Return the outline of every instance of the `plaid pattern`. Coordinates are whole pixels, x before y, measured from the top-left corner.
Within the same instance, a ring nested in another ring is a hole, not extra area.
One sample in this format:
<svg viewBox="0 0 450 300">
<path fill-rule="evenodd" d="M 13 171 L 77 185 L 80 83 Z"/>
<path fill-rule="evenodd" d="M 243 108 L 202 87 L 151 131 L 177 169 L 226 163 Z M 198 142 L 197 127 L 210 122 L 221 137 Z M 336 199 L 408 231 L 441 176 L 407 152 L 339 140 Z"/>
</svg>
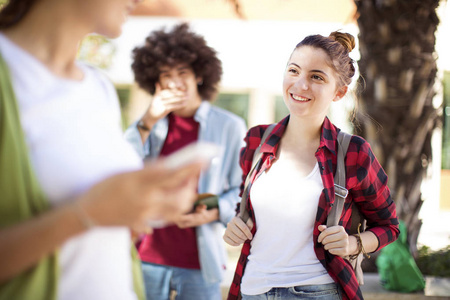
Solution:
<svg viewBox="0 0 450 300">
<path fill-rule="evenodd" d="M 397 239 L 399 233 L 395 205 L 391 198 L 389 189 L 387 185 L 387 176 L 374 155 L 369 144 L 361 137 L 353 136 L 350 143 L 345 161 L 346 167 L 346 187 L 350 192 L 345 202 L 342 217 L 338 223 L 347 229 L 351 226 L 350 221 L 352 206 L 356 205 L 367 220 L 367 229 L 373 232 L 379 240 L 378 250 Z M 334 281 L 341 285 L 344 299 L 364 299 L 351 265 L 347 260 L 329 253 L 317 241 L 319 233 L 318 226 L 322 224 L 326 225 L 327 216 L 334 202 L 334 174 L 336 170 L 337 155 L 336 157 L 338 127 L 337 129 L 326 117 L 322 127 L 320 143 L 319 147 L 315 155 L 318 162 L 324 187 L 320 198 L 313 232 L 314 248 L 317 257 Z M 281 138 L 289 121 L 288 116 L 278 123 L 261 148 L 264 163 L 251 180 L 252 183 L 257 176 L 271 166 Z M 251 167 L 253 155 L 260 142 L 262 136 L 268 125 L 259 125 L 249 130 L 245 139 L 247 146 L 241 150 L 241 167 L 243 171 L 243 183 Z M 251 246 L 250 241 L 246 241 L 243 246 L 228 297 L 229 300 L 240 299 L 240 284 Z M 248 199 L 247 209 L 255 225 L 252 231 L 254 235 L 257 227 L 250 199 Z M 241 191 L 244 187 L 242 182 Z"/>
</svg>

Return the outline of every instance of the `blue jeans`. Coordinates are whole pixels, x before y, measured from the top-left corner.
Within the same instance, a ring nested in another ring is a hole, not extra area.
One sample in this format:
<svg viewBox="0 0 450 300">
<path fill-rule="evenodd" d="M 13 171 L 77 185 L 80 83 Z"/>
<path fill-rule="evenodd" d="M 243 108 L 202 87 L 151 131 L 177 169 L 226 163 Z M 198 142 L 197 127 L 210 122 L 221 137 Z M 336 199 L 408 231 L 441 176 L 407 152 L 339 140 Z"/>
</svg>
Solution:
<svg viewBox="0 0 450 300">
<path fill-rule="evenodd" d="M 171 291 L 175 291 L 177 295 L 175 299 L 178 300 L 221 300 L 220 282 L 216 283 L 209 283 L 205 282 L 200 270 L 187 269 L 160 265 L 153 264 L 142 262 L 142 267 L 147 300 L 169 300 L 169 298 Z"/>
<path fill-rule="evenodd" d="M 294 300 L 303 299 L 326 300 L 342 300 L 341 291 L 339 286 L 335 283 L 329 283 L 331 284 L 316 285 L 312 285 L 298 286 L 286 288 L 273 288 L 267 292 L 263 294 L 255 295 L 246 295 L 242 294 L 242 300 Z"/>
</svg>

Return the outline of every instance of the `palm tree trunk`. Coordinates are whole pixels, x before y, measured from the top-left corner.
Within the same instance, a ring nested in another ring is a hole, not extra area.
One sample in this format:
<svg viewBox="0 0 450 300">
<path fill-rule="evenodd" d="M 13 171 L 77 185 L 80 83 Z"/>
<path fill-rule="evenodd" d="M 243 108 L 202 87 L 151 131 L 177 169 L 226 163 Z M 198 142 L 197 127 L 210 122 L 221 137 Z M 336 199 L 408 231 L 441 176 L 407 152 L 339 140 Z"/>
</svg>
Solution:
<svg viewBox="0 0 450 300">
<path fill-rule="evenodd" d="M 440 0 L 354 0 L 357 7 L 361 58 L 359 65 L 361 76 L 359 84 L 362 88 L 360 106 L 357 118 L 360 124 L 356 132 L 366 138 L 371 144 L 377 157 L 389 176 L 389 184 L 399 217 L 407 224 L 409 245 L 414 256 L 417 252 L 417 240 L 422 223 L 418 215 L 423 202 L 421 191 L 421 184 L 432 158 L 431 139 L 433 131 L 441 121 L 441 117 L 432 103 L 437 72 L 435 48 L 435 34 L 439 21 L 436 12 Z"/>
</svg>

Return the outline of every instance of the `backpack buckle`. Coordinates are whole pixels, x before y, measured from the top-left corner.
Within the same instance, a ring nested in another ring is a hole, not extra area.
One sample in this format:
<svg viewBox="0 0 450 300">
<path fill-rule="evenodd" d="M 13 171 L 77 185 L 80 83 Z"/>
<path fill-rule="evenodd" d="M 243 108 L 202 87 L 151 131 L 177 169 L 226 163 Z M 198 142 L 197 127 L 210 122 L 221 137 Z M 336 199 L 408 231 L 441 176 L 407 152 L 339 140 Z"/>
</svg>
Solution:
<svg viewBox="0 0 450 300">
<path fill-rule="evenodd" d="M 334 184 L 335 190 L 335 195 L 344 199 L 348 196 L 348 190 L 344 187 L 341 186 L 337 184 Z"/>
</svg>

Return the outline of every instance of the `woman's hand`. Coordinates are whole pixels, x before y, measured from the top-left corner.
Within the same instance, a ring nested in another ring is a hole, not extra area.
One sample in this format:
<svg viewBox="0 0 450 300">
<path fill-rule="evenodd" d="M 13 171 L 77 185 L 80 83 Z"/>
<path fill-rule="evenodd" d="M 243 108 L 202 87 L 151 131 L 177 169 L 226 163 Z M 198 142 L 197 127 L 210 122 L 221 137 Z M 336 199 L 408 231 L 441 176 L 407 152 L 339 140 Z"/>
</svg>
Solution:
<svg viewBox="0 0 450 300">
<path fill-rule="evenodd" d="M 82 197 L 80 204 L 88 217 L 96 224 L 102 226 L 127 226 L 137 232 L 148 232 L 149 220 L 163 220 L 167 222 L 174 222 L 183 214 L 189 212 L 192 208 L 197 196 L 197 181 L 203 163 L 195 163 L 173 170 L 165 168 L 161 163 L 154 163 L 142 170 L 116 175 L 96 185 Z"/>
<path fill-rule="evenodd" d="M 250 217 L 246 223 L 239 217 L 235 216 L 228 224 L 225 232 L 223 238 L 225 242 L 232 246 L 238 246 L 242 244 L 247 240 L 251 240 L 253 237 L 251 231 L 254 225 Z"/>
<path fill-rule="evenodd" d="M 324 244 L 324 249 L 330 252 L 331 254 L 343 257 L 353 254 L 357 252 L 357 245 L 356 238 L 347 234 L 343 226 L 333 226 L 329 228 L 325 225 L 319 225 L 318 228 L 321 233 L 319 234 L 318 238 L 318 242 Z"/>
</svg>

